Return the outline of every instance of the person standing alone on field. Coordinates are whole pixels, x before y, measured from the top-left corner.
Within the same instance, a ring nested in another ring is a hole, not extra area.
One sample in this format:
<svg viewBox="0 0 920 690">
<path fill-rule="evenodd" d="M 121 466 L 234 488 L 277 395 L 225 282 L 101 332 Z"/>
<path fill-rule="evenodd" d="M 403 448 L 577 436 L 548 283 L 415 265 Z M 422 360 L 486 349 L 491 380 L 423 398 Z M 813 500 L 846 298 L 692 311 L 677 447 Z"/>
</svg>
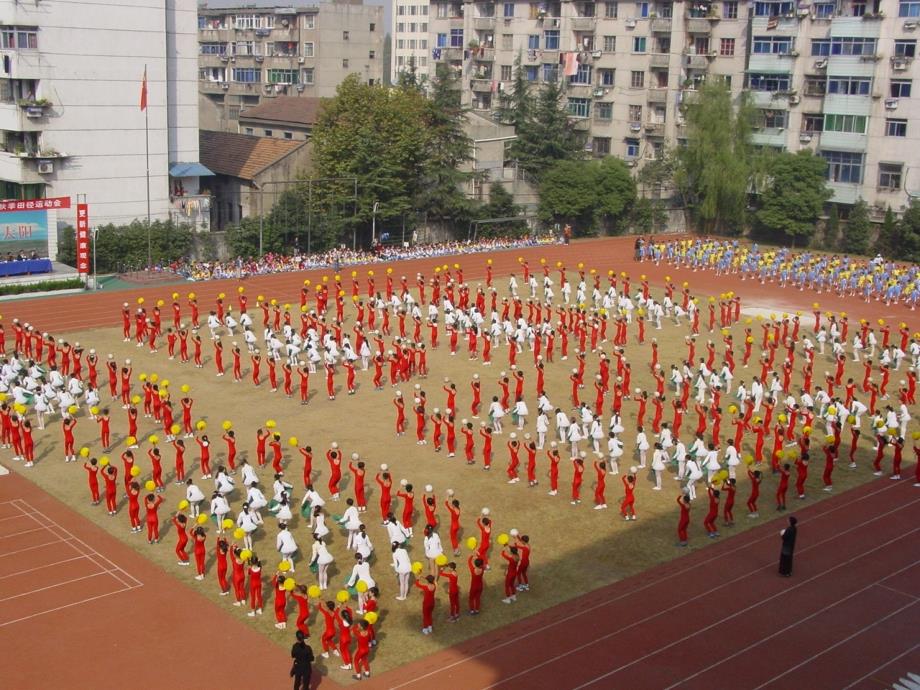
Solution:
<svg viewBox="0 0 920 690">
<path fill-rule="evenodd" d="M 790 577 L 792 573 L 794 551 L 797 533 L 797 517 L 789 517 L 789 526 L 780 532 L 782 541 L 779 568 L 779 574 L 785 577 Z"/>
<path fill-rule="evenodd" d="M 314 657 L 312 649 L 305 641 L 305 636 L 303 632 L 299 630 L 295 633 L 297 642 L 292 646 L 291 655 L 293 661 L 290 676 L 294 679 L 293 690 L 309 690 Z"/>
</svg>

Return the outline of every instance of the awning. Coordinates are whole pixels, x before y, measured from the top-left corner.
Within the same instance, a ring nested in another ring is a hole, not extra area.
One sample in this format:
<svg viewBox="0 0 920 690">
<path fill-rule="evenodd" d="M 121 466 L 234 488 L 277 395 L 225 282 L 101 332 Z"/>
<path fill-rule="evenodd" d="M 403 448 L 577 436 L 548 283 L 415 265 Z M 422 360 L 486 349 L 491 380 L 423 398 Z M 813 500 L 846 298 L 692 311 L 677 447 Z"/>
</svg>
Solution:
<svg viewBox="0 0 920 690">
<path fill-rule="evenodd" d="M 169 176 L 176 178 L 196 177 L 215 176 L 213 172 L 199 162 L 180 162 L 171 164 L 169 171 Z"/>
</svg>

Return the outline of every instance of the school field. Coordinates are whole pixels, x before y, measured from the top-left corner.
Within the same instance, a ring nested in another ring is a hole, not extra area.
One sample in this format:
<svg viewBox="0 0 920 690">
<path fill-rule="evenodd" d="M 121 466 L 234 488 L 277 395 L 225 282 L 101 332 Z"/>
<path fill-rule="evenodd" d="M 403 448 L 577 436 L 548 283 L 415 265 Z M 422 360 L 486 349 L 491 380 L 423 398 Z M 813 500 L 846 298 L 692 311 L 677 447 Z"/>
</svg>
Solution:
<svg viewBox="0 0 920 690">
<path fill-rule="evenodd" d="M 419 497 L 426 483 L 434 486 L 442 525 L 446 524 L 445 491 L 453 488 L 462 506 L 463 537 L 478 536 L 474 518 L 487 506 L 496 525 L 492 536 L 515 528 L 532 539 L 531 589 L 510 606 L 501 602 L 502 573 L 495 550 L 481 615 L 447 623 L 447 595 L 440 591 L 433 636 L 420 635 L 420 596 L 398 603 L 377 502 L 377 488 L 369 475 L 366 523 L 376 549 L 372 570 L 381 590 L 380 643 L 370 661 L 376 687 L 403 687 L 421 679 L 450 687 L 532 687 L 542 676 L 524 673 L 527 666 L 556 658 L 543 672 L 572 674 L 552 687 L 665 687 L 682 678 L 701 687 L 719 657 L 737 652 L 732 636 L 703 642 L 691 674 L 674 653 L 672 674 L 643 675 L 644 669 L 663 665 L 640 663 L 676 628 L 682 636 L 713 631 L 727 619 L 751 626 L 759 606 L 778 611 L 800 596 L 799 611 L 821 596 L 830 597 L 809 613 L 782 622 L 768 615 L 760 626 L 757 656 L 773 657 L 773 674 L 732 687 L 787 686 L 786 666 L 774 657 L 769 635 L 785 626 L 835 626 L 823 607 L 869 601 L 889 614 L 894 630 L 920 623 L 918 489 L 871 476 L 869 442 L 863 441 L 856 470 L 837 466 L 833 498 L 820 490 L 821 456 L 813 459 L 806 501 L 790 497 L 790 513 L 774 512 L 775 479 L 768 474 L 761 488 L 760 519 L 746 519 L 747 478 L 739 479 L 736 524 L 711 541 L 702 529 L 705 495 L 694 504 L 689 549 L 675 548 L 677 483 L 671 470 L 660 493 L 643 473 L 637 491 L 638 522 L 623 522 L 617 509 L 622 490 L 618 477 L 608 475 L 608 510 L 592 510 L 594 472 L 586 468 L 581 505 L 569 505 L 571 466 L 564 450 L 558 497 L 547 496 L 546 453 L 538 454 L 538 487 L 508 483 L 504 473 L 511 422 L 495 440 L 492 471 L 482 471 L 479 437 L 475 467 L 464 464 L 460 433 L 458 458 L 415 443 L 413 416 L 407 411 L 409 434 L 396 438 L 392 388 L 373 391 L 370 372 L 358 372 L 358 393 L 326 400 L 323 376 L 312 377 L 310 405 L 271 392 L 264 379 L 261 387 L 216 376 L 208 341 L 204 369 L 168 361 L 164 342 L 156 355 L 121 340 L 120 303 L 144 297 L 147 304 L 194 290 L 205 313 L 219 291 L 235 304 L 238 285 L 244 286 L 252 310 L 258 294 L 296 305 L 302 280 L 320 281 L 324 271 L 255 278 L 16 302 L 0 308 L 5 324 L 16 318 L 120 361 L 131 358 L 136 389 L 140 372 L 169 380 L 175 403 L 182 385 L 190 385 L 196 420 L 204 420 L 212 440 L 212 467 L 225 456 L 220 423 L 232 420 L 242 454 L 254 459 L 255 429 L 269 419 L 277 421 L 296 503 L 302 498 L 301 457 L 286 442 L 291 435 L 314 448 L 314 482 L 324 496 L 328 468 L 322 454 L 335 441 L 346 454 L 359 453 L 371 474 L 387 462 L 395 480 L 408 479 Z M 36 465 L 26 470 L 4 453 L 1 463 L 62 503 L 63 507 L 16 478 L 0 478 L 0 645 L 13 652 L 43 647 L 42 636 L 63 636 L 86 650 L 72 659 L 116 669 L 118 659 L 138 656 L 137 645 L 174 650 L 153 660 L 146 673 L 176 680 L 150 683 L 161 688 L 199 675 L 222 687 L 285 687 L 287 657 L 296 609 L 289 606 L 289 629 L 276 631 L 267 586 L 265 615 L 252 619 L 219 595 L 209 547 L 208 576 L 202 583 L 175 563 L 175 536 L 168 519 L 185 490 L 169 482 L 161 514 L 161 544 L 150 546 L 143 535 L 130 533 L 125 501 L 114 518 L 91 504 L 81 463 L 63 464 L 60 425 L 55 421 L 36 433 Z M 632 237 L 495 253 L 412 261 L 394 265 L 394 275 L 432 274 L 435 265 L 460 263 L 474 292 L 490 257 L 501 296 L 521 256 L 536 270 L 564 260 L 571 281 L 581 261 L 586 269 L 628 271 L 635 286 L 646 273 L 658 298 L 666 275 L 688 284 L 704 310 L 707 297 L 734 290 L 751 315 L 803 311 L 803 333 L 812 327 L 811 303 L 858 318 L 916 321 L 908 310 L 800 292 L 632 261 Z M 491 367 L 466 358 L 465 340 L 452 358 L 442 338 L 442 348 L 428 353 L 429 376 L 398 387 L 410 403 L 417 384 L 428 393 L 428 411 L 445 407 L 444 378 L 459 387 L 457 420 L 471 417 L 469 380 L 478 372 L 485 402 L 500 392 L 496 381 L 508 367 L 506 347 L 493 348 Z M 807 518 L 801 525 L 801 581 L 772 578 L 779 523 L 800 506 L 821 531 L 820 569 L 808 565 Z M 665 321 L 663 329 L 646 328 L 646 345 L 637 345 L 633 326 L 626 356 L 632 365 L 632 388 L 655 389 L 649 370 L 650 338 L 658 338 L 663 368 L 685 359 L 687 326 Z M 793 672 L 839 673 L 810 687 L 841 687 L 902 668 L 879 663 L 845 678 L 816 651 Z M 558 338 L 555 364 L 547 365 L 546 390 L 554 405 L 570 410 L 568 377 L 575 361 L 560 362 Z M 13 688 L 42 687 L 49 679 L 51 660 L 40 664 L 13 663 Z M 343 532 L 334 527 L 330 549 L 336 558 L 329 599 L 352 568 Z M 268 517 L 254 544 L 269 577 L 278 559 L 274 549 L 275 521 Z M 524 431 L 534 432 L 535 376 L 529 351 L 519 357 L 531 419 Z M 100 456 L 97 425 L 80 412 L 76 442 Z M 112 405 L 113 462 L 125 446 L 126 418 L 119 404 Z M 324 685 L 353 683 L 336 658 L 317 664 Z M 648 627 L 592 648 L 566 644 L 586 635 L 586 643 L 638 622 Z M 511 643 L 546 629 L 551 633 L 526 661 Z M 745 316 L 732 330 L 737 344 L 735 383 L 760 371 L 740 368 Z M 901 636 L 904 664 L 918 659 L 917 625 Z M 624 444 L 633 449 L 636 404 L 624 404 Z M 833 648 L 835 654 L 859 651 L 874 659 L 855 633 Z M 120 681 L 98 673 L 69 687 L 114 687 Z M 589 353 L 583 400 L 592 401 L 597 358 Z M 291 525 L 304 557 L 312 541 L 300 516 Z M 721 359 L 721 335 L 703 329 L 696 346 L 699 358 L 711 336 Z M 409 556 L 422 561 L 420 512 Z M 191 441 L 185 460 L 197 482 L 197 446 Z M 684 417 L 682 437 L 689 442 L 697 420 L 692 411 Z M 463 604 L 468 582 L 465 549 L 459 559 Z M 309 585 L 316 581 L 300 559 L 295 578 Z M 313 615 L 310 621 L 314 651 L 323 625 Z M 815 380 L 834 365 L 816 356 Z M 163 431 L 142 419 L 140 438 Z M 862 379 L 862 368 L 848 363 L 847 376 Z M 723 439 L 733 435 L 728 413 L 723 420 Z M 266 488 L 272 484 L 269 465 L 259 473 Z M 86 619 L 97 634 L 87 639 L 80 626 Z M 164 448 L 164 470 L 172 467 L 172 449 Z M 150 476 L 143 443 L 138 464 Z M 372 266 L 382 289 L 384 266 Z M 352 495 L 346 470 L 342 497 Z M 335 515 L 343 511 L 330 501 L 326 511 Z M 235 654 L 247 648 L 256 662 Z M 232 339 L 224 337 L 226 365 Z M 634 463 L 627 451 L 621 470 Z M 642 591 L 654 585 L 666 594 Z M 760 332 L 754 321 L 757 356 Z M 207 494 L 212 482 L 198 481 Z"/>
</svg>

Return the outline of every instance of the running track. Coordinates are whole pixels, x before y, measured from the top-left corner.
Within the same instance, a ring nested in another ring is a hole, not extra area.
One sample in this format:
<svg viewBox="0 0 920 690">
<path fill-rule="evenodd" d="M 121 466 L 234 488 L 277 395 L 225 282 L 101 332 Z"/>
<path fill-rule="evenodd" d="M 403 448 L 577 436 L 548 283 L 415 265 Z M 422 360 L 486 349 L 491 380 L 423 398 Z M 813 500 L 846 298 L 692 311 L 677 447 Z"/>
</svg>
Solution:
<svg viewBox="0 0 920 690">
<path fill-rule="evenodd" d="M 906 672 L 920 670 L 920 492 L 907 482 L 881 480 L 799 511 L 800 534 L 795 577 L 789 580 L 775 576 L 779 522 L 770 523 L 464 644 L 362 683 L 364 688 L 659 688 L 674 687 L 875 688 L 888 686 Z M 100 599 L 0 627 L 0 646 L 14 663 L 13 686 L 24 690 L 66 677 L 68 687 L 123 687 L 123 677 L 153 672 L 162 688 L 188 685 L 250 688 L 255 677 L 267 687 L 286 687 L 286 654 L 182 585 L 21 478 L 0 477 L 0 503 L 29 496 L 27 506 L 37 506 L 114 563 L 106 572 L 127 569 L 143 587 L 129 587 Z M 658 287 L 669 274 L 677 284 L 687 281 L 700 300 L 731 289 L 740 294 L 745 306 L 807 313 L 816 300 L 824 311 L 847 311 L 854 318 L 915 321 L 907 308 L 774 288 L 700 272 L 632 262 L 632 237 L 482 254 L 414 260 L 396 264 L 395 275 L 432 274 L 434 265 L 461 263 L 471 284 L 485 277 L 485 258 L 492 258 L 497 287 L 504 292 L 508 272 L 518 270 L 518 257 L 526 257 L 535 271 L 544 257 L 551 267 L 563 260 L 572 276 L 579 260 L 589 269 L 627 271 L 635 282 L 643 272 Z M 197 293 L 203 312 L 220 291 L 233 303 L 237 285 L 244 284 L 251 301 L 258 294 L 294 302 L 305 277 L 317 282 L 328 270 L 260 276 L 241 282 L 230 280 L 11 302 L 2 309 L 7 321 L 15 317 L 55 333 L 119 324 L 122 301 L 167 299 L 172 291 Z M 232 651 L 249 648 L 248 660 L 217 667 L 200 659 L 241 658 Z M 372 267 L 382 287 L 385 266 L 356 267 L 361 277 Z M 122 642 L 126 628 L 137 631 L 131 642 Z M 89 671 L 104 665 L 111 675 Z M 180 658 L 188 664 L 155 663 Z M 174 606 L 162 607 L 164 595 Z M 347 281 L 351 268 L 341 270 Z"/>
</svg>

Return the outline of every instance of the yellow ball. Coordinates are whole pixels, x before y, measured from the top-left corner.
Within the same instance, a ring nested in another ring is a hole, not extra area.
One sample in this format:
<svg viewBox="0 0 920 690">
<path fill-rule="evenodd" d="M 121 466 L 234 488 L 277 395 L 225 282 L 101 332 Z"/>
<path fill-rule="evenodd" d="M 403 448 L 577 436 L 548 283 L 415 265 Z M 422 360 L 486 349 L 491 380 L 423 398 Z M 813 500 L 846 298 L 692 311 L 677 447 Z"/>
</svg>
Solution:
<svg viewBox="0 0 920 690">
<path fill-rule="evenodd" d="M 265 424 L 266 428 L 270 429 L 274 429 L 276 427 L 276 423 L 274 420 L 270 419 L 268 420 L 267 420 Z"/>
<path fill-rule="evenodd" d="M 280 562 L 278 566 L 278 570 L 282 572 L 287 572 L 290 568 L 290 562 L 285 560 Z"/>
<path fill-rule="evenodd" d="M 222 528 L 227 529 L 232 528 L 234 523 L 232 519 L 228 518 L 225 518 L 222 523 Z"/>
<path fill-rule="evenodd" d="M 355 586 L 356 590 L 360 593 L 364 593 L 368 590 L 368 586 L 366 582 L 360 579 Z"/>
<path fill-rule="evenodd" d="M 289 592 L 294 590 L 296 586 L 296 581 L 292 578 L 286 578 L 283 584 L 284 590 Z"/>
<path fill-rule="evenodd" d="M 148 437 L 149 444 L 156 445 L 159 441 L 159 439 L 157 435 L 153 434 Z"/>
<path fill-rule="evenodd" d="M 237 528 L 236 530 L 235 528 L 233 535 L 235 539 L 239 540 L 244 538 L 245 536 L 245 531 L 241 528 Z"/>
<path fill-rule="evenodd" d="M 127 437 L 125 442 L 127 446 L 132 446 L 136 444 L 136 438 L 132 436 L 128 436 L 130 437 Z"/>
<path fill-rule="evenodd" d="M 252 554 L 251 550 L 247 549 L 243 549 L 240 554 L 240 558 L 244 561 L 248 561 L 252 556 Z"/>
<path fill-rule="evenodd" d="M 208 515 L 204 514 L 205 513 L 200 513 L 197 517 L 197 522 L 199 525 L 203 525 L 207 523 L 208 519 Z"/>
<path fill-rule="evenodd" d="M 372 625 L 376 623 L 378 619 L 378 614 L 373 611 L 369 611 L 364 614 L 363 619 L 368 622 L 368 624 Z"/>
<path fill-rule="evenodd" d="M 173 424 L 170 428 L 170 430 L 171 434 L 175 435 L 179 433 L 181 429 L 181 427 L 177 424 Z"/>
<path fill-rule="evenodd" d="M 190 390 L 190 386 L 187 384 L 183 384 L 180 388 L 181 392 L 184 393 L 188 393 Z"/>
<path fill-rule="evenodd" d="M 498 544 L 503 546 L 509 543 L 510 539 L 508 534 L 503 533 L 498 536 L 496 540 Z"/>
<path fill-rule="evenodd" d="M 99 459 L 99 463 L 98 463 L 100 467 L 105 467 L 109 465 L 109 459 L 107 456 L 103 456 Z"/>
<path fill-rule="evenodd" d="M 289 445 L 292 447 L 296 447 L 299 445 L 297 437 L 293 436 L 291 436 L 288 440 Z"/>
<path fill-rule="evenodd" d="M 132 396 L 131 400 L 134 405 L 136 405 L 140 403 L 142 399 L 139 395 L 136 395 Z"/>
<path fill-rule="evenodd" d="M 131 476 L 134 477 L 138 477 L 141 473 L 141 468 L 137 466 L 133 466 L 130 471 Z"/>
<path fill-rule="evenodd" d="M 203 431 L 206 429 L 207 425 L 205 421 L 203 420 L 199 420 L 196 424 L 196 429 L 199 431 Z"/>
<path fill-rule="evenodd" d="M 318 598 L 322 595 L 322 590 L 316 585 L 312 585 L 308 588 L 307 593 L 310 598 Z"/>
<path fill-rule="evenodd" d="M 89 457 L 90 452 L 89 448 L 84 446 L 80 449 L 79 453 L 81 457 L 85 458 Z"/>
<path fill-rule="evenodd" d="M 473 550 L 477 548 L 478 543 L 476 537 L 470 536 L 466 541 L 466 545 L 468 549 Z"/>
<path fill-rule="evenodd" d="M 448 563 L 448 559 L 446 555 L 440 553 L 435 559 L 436 565 L 443 567 Z"/>
<path fill-rule="evenodd" d="M 190 504 L 188 500 L 184 499 L 182 499 L 178 504 L 178 510 L 184 510 L 188 508 Z"/>
<path fill-rule="evenodd" d="M 336 600 L 340 603 L 344 603 L 349 600 L 350 596 L 347 590 L 339 590 L 336 595 Z"/>
<path fill-rule="evenodd" d="M 423 564 L 417 561 L 412 563 L 411 568 L 412 572 L 417 575 L 421 573 L 423 569 Z"/>
<path fill-rule="evenodd" d="M 98 415 L 100 410 L 97 406 L 92 406 L 90 409 L 90 413 L 93 415 Z"/>
<path fill-rule="evenodd" d="M 151 480 L 147 480 L 144 485 L 144 488 L 148 491 L 154 491 L 156 487 L 155 481 Z"/>
<path fill-rule="evenodd" d="M 79 408 L 75 405 L 70 405 L 67 410 L 69 414 L 73 415 L 77 413 Z"/>
<path fill-rule="evenodd" d="M 230 420 L 225 420 L 222 424 L 222 428 L 226 431 L 227 431 L 231 430 L 232 426 L 232 422 L 228 421 Z"/>
</svg>

